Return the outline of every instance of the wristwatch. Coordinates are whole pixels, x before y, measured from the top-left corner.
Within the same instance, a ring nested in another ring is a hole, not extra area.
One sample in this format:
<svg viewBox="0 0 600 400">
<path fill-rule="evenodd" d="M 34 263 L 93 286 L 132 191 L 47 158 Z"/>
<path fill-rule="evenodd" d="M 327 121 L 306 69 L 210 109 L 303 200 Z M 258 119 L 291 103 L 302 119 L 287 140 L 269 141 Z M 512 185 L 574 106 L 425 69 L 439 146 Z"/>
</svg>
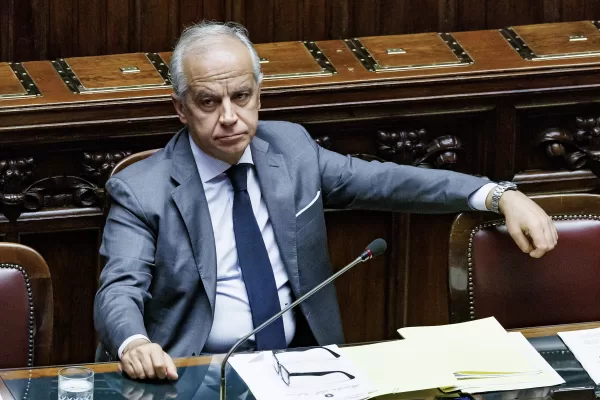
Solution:
<svg viewBox="0 0 600 400">
<path fill-rule="evenodd" d="M 517 190 L 517 186 L 515 183 L 508 181 L 502 181 L 497 184 L 493 191 L 492 196 L 491 211 L 500 214 L 499 206 L 499 202 L 501 197 L 505 191 L 510 190 Z"/>
</svg>

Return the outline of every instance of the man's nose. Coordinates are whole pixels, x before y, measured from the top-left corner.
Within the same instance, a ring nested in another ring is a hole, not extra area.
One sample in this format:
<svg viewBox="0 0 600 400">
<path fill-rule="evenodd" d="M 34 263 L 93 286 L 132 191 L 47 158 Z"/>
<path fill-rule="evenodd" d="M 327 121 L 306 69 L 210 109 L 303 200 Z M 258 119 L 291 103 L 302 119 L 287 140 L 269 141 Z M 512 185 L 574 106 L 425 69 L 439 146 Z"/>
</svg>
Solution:
<svg viewBox="0 0 600 400">
<path fill-rule="evenodd" d="M 224 125 L 228 126 L 236 123 L 238 118 L 234 107 L 232 103 L 229 99 L 225 99 L 222 103 L 220 119 L 219 122 Z"/>
</svg>

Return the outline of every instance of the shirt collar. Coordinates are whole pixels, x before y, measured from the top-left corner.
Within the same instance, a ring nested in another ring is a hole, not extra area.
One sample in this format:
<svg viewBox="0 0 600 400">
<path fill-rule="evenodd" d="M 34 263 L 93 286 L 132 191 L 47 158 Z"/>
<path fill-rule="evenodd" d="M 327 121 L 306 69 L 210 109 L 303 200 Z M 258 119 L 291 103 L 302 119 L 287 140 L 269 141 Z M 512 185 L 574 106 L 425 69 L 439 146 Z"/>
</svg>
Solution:
<svg viewBox="0 0 600 400">
<path fill-rule="evenodd" d="M 228 163 L 211 156 L 202 151 L 196 144 L 192 138 L 192 135 L 188 133 L 189 141 L 201 180 L 204 183 L 208 182 L 221 174 L 232 166 Z M 238 164 L 242 163 L 253 164 L 252 154 L 249 146 L 247 146 L 243 154 L 238 163 Z"/>
</svg>

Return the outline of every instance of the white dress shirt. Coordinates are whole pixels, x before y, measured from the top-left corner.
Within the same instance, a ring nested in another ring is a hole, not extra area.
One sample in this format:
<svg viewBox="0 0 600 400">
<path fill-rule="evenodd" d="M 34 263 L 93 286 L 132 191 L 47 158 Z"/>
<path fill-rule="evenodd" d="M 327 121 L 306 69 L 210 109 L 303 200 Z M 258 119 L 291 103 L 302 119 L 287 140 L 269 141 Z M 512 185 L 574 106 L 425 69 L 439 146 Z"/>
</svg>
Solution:
<svg viewBox="0 0 600 400">
<path fill-rule="evenodd" d="M 203 186 L 210 213 L 216 247 L 217 265 L 217 281 L 215 306 L 213 324 L 203 352 L 212 353 L 226 353 L 236 341 L 254 328 L 247 294 L 239 264 L 233 227 L 232 212 L 234 195 L 233 188 L 225 172 L 231 165 L 207 155 L 195 144 L 190 134 L 189 139 L 193 154 Z M 247 187 L 254 213 L 265 243 L 274 274 L 280 302 L 282 308 L 292 302 L 292 293 L 287 273 L 284 267 L 265 203 L 254 168 L 249 168 Z M 485 201 L 489 193 L 497 184 L 488 183 L 469 196 L 468 202 L 470 207 L 477 210 L 486 210 Z M 286 340 L 289 345 L 294 336 L 296 327 L 293 310 L 284 314 L 283 319 Z M 125 348 L 131 341 L 141 338 L 149 340 L 145 335 L 133 335 L 125 340 L 118 349 L 119 359 Z M 250 147 L 247 147 L 239 162 L 253 164 Z"/>
</svg>

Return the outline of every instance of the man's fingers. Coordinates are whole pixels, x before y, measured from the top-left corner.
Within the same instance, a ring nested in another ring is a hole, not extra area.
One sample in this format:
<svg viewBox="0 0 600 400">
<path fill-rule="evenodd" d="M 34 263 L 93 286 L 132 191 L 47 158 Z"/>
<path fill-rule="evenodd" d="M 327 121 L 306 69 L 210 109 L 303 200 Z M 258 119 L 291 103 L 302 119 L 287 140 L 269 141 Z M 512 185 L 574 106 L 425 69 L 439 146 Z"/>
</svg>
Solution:
<svg viewBox="0 0 600 400">
<path fill-rule="evenodd" d="M 550 244 L 547 240 L 547 238 L 544 227 L 545 228 L 544 224 L 540 223 L 535 223 L 529 229 L 529 235 L 533 241 L 534 249 L 530 252 L 530 256 L 535 258 L 539 258 L 549 250 L 551 249 Z"/>
<path fill-rule="evenodd" d="M 544 233 L 546 237 L 548 248 L 546 251 L 549 251 L 553 249 L 556 243 L 555 235 L 554 234 L 554 230 L 553 232 L 551 221 L 548 221 L 544 229 Z"/>
<path fill-rule="evenodd" d="M 164 351 L 158 346 L 157 346 L 152 349 L 150 354 L 151 362 L 153 366 L 153 369 L 155 373 L 155 377 L 159 379 L 165 379 L 167 376 L 167 370 L 166 363 L 164 355 Z"/>
<path fill-rule="evenodd" d="M 122 359 L 120 363 L 122 371 L 128 376 L 132 379 L 137 379 L 137 374 L 132 364 L 129 359 Z"/>
<path fill-rule="evenodd" d="M 145 378 L 152 379 L 156 378 L 155 367 L 154 369 L 153 361 L 150 354 L 151 349 L 145 349 L 145 351 L 139 351 L 138 358 L 140 361 L 144 370 Z"/>
<path fill-rule="evenodd" d="M 131 378 L 136 379 L 145 379 L 146 377 L 141 361 L 135 357 L 130 356 L 127 361 L 133 371 L 133 374 L 128 374 Z"/>
<path fill-rule="evenodd" d="M 171 357 L 166 353 L 164 353 L 164 357 L 165 361 L 167 378 L 171 380 L 175 380 L 178 379 L 178 375 L 176 367 Z"/>
<path fill-rule="evenodd" d="M 556 245 L 558 241 L 558 233 L 554 222 L 551 218 L 550 221 L 550 222 L 552 230 L 554 234 L 555 241 L 554 244 Z"/>
<path fill-rule="evenodd" d="M 525 253 L 530 253 L 533 249 L 529 240 L 527 237 L 518 226 L 507 226 L 508 232 L 515 242 L 520 249 Z"/>
</svg>

